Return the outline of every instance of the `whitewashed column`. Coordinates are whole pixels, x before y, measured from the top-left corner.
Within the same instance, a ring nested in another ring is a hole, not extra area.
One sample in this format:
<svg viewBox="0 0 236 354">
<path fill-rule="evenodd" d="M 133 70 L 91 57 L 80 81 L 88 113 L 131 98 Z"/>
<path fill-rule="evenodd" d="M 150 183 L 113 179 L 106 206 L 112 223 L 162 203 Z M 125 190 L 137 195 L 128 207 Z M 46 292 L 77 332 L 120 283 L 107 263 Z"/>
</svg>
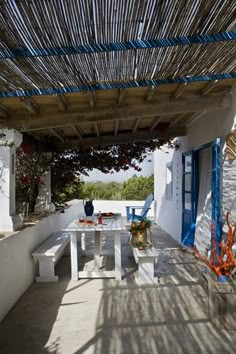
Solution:
<svg viewBox="0 0 236 354">
<path fill-rule="evenodd" d="M 22 220 L 16 213 L 16 202 L 15 197 L 16 179 L 15 175 L 16 157 L 16 148 L 21 144 L 22 140 L 22 134 L 13 130 L 4 129 L 2 132 L 6 136 L 0 139 L 2 144 L 6 141 L 15 144 L 11 147 L 7 146 L 0 146 L 0 211 L 0 231 L 14 231 L 18 229 L 22 226 Z"/>
</svg>

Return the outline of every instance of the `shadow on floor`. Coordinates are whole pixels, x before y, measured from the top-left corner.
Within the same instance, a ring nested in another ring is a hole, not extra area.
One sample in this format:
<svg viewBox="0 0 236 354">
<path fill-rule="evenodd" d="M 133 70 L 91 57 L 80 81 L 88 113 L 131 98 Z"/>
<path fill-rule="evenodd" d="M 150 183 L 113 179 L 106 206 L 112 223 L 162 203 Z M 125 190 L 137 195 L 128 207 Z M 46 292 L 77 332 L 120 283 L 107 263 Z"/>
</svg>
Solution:
<svg viewBox="0 0 236 354">
<path fill-rule="evenodd" d="M 126 239 L 123 245 L 123 266 L 126 272 L 125 278 L 121 282 L 114 280 L 81 280 L 77 282 L 69 282 L 70 266 L 70 257 L 63 257 L 56 268 L 60 275 L 59 283 L 43 284 L 33 284 L 10 313 L 0 325 L 0 354 L 7 354 L 107 354 L 196 354 L 235 354 L 236 340 L 235 331 L 218 330 L 209 322 L 207 306 L 207 295 L 201 275 L 201 270 L 195 258 L 187 253 L 183 253 L 168 235 L 155 228 L 155 232 L 158 236 L 159 247 L 163 247 L 156 266 L 156 273 L 160 279 L 160 283 L 147 286 L 138 286 L 136 282 L 137 273 L 135 264 L 128 251 Z"/>
</svg>

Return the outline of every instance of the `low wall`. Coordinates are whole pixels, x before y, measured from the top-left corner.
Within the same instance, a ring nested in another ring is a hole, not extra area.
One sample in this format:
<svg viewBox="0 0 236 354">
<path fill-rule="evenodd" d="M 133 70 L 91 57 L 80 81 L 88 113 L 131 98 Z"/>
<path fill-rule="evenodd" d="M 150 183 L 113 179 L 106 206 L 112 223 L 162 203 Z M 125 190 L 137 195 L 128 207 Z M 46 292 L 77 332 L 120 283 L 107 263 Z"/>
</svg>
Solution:
<svg viewBox="0 0 236 354">
<path fill-rule="evenodd" d="M 94 200 L 93 202 L 94 208 L 94 212 L 96 213 L 100 211 L 103 212 L 107 212 L 120 213 L 123 215 L 121 216 L 126 216 L 126 206 L 142 206 L 144 205 L 144 201 L 136 201 L 124 200 L 126 201 L 120 200 L 116 201 L 110 200 Z M 149 217 L 154 217 L 154 202 L 153 202 L 149 211 L 148 214 Z M 137 209 L 137 213 L 139 212 Z"/>
<path fill-rule="evenodd" d="M 35 279 L 37 267 L 32 257 L 32 252 L 53 233 L 60 230 L 68 223 L 76 217 L 79 213 L 83 212 L 83 205 L 81 200 L 69 202 L 70 206 L 64 213 L 56 212 L 41 220 L 37 225 L 30 227 L 18 232 L 15 234 L 0 240 L 0 322 L 3 318 L 14 305 Z"/>
<path fill-rule="evenodd" d="M 37 264 L 33 261 L 32 252 L 53 233 L 60 230 L 68 223 L 77 217 L 78 214 L 84 212 L 82 201 L 77 200 L 70 202 L 70 208 L 65 210 L 65 213 L 56 212 L 41 220 L 36 226 L 28 227 L 10 236 L 0 240 L 0 322 L 8 312 L 15 304 L 33 282 L 35 278 L 37 269 Z M 143 206 L 145 201 L 115 201 L 99 200 L 93 202 L 94 206 L 94 212 L 102 211 L 103 212 L 110 211 L 116 213 L 121 213 L 124 217 L 126 214 L 125 205 L 139 206 Z M 150 217 L 154 217 L 154 202 L 148 214 Z"/>
</svg>

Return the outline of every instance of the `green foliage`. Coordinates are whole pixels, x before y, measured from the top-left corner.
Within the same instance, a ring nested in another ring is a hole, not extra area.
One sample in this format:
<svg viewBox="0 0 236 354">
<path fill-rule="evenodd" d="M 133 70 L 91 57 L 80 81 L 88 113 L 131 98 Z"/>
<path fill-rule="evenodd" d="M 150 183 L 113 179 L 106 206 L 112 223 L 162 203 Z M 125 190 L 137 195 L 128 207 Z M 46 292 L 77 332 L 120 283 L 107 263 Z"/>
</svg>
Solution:
<svg viewBox="0 0 236 354">
<path fill-rule="evenodd" d="M 86 182 L 83 186 L 81 193 L 81 198 L 84 199 L 97 199 L 114 200 L 122 200 L 122 191 L 123 185 L 122 183 L 114 182 L 110 182 L 106 183 L 102 182 Z"/>
<path fill-rule="evenodd" d="M 111 200 L 145 200 L 147 196 L 154 191 L 154 175 L 147 177 L 141 177 L 143 176 L 137 177 L 135 176 L 127 180 L 127 182 L 120 183 L 116 182 L 110 182 L 106 183 L 102 182 L 86 182 L 83 186 L 80 194 L 80 198 L 84 199 Z"/>
<path fill-rule="evenodd" d="M 135 222 L 137 221 L 132 222 L 131 226 L 129 230 L 133 236 L 141 232 L 145 232 L 147 230 L 151 227 L 151 221 L 147 219 L 143 219 L 140 221 Z"/>
<path fill-rule="evenodd" d="M 32 152 L 30 147 L 26 144 L 22 144 L 17 157 L 17 199 L 21 201 L 23 200 L 30 203 L 32 210 L 37 194 L 37 188 L 41 182 L 41 177 L 47 170 L 50 165 L 52 173 L 52 201 L 56 203 L 63 203 L 68 200 L 77 198 L 92 199 L 121 200 L 121 199 L 144 200 L 149 193 L 153 192 L 153 177 L 133 177 L 123 184 L 115 182 L 103 183 L 86 183 L 83 187 L 79 178 L 81 174 L 86 175 L 95 168 L 104 173 L 113 173 L 122 170 L 126 171 L 131 167 L 137 171 L 141 171 L 140 165 L 149 154 L 159 148 L 166 144 L 171 148 L 177 149 L 178 147 L 175 141 L 168 139 L 154 140 L 117 145 L 92 147 L 82 150 L 66 151 L 62 153 L 53 153 L 49 160 L 43 153 Z"/>
<path fill-rule="evenodd" d="M 152 175 L 148 177 L 139 176 L 141 177 L 139 177 L 135 176 L 129 179 L 125 182 L 123 184 L 123 192 L 122 190 L 123 199 L 128 200 L 145 200 L 148 195 L 154 191 L 154 176 Z"/>
<path fill-rule="evenodd" d="M 79 178 L 78 178 L 71 182 L 70 184 L 69 182 L 64 188 L 62 185 L 61 189 L 59 185 L 57 189 L 55 188 L 52 192 L 52 201 L 56 204 L 64 204 L 69 201 L 75 199 L 81 199 L 81 191 L 83 187 L 83 182 L 81 182 Z"/>
</svg>

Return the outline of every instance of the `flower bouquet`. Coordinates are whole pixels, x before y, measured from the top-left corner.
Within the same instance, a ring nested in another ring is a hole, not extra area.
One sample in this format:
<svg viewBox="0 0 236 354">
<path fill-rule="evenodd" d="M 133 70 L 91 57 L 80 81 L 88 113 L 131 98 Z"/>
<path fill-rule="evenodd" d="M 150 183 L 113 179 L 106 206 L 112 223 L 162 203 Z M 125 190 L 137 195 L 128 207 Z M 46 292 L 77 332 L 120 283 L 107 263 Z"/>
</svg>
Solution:
<svg viewBox="0 0 236 354">
<path fill-rule="evenodd" d="M 147 230 L 150 229 L 151 225 L 151 222 L 147 219 L 143 219 L 140 221 L 136 221 L 132 222 L 131 226 L 129 230 L 131 234 L 130 242 L 131 246 L 136 247 L 140 249 L 144 249 L 151 246 L 151 244 L 147 239 Z"/>
</svg>

